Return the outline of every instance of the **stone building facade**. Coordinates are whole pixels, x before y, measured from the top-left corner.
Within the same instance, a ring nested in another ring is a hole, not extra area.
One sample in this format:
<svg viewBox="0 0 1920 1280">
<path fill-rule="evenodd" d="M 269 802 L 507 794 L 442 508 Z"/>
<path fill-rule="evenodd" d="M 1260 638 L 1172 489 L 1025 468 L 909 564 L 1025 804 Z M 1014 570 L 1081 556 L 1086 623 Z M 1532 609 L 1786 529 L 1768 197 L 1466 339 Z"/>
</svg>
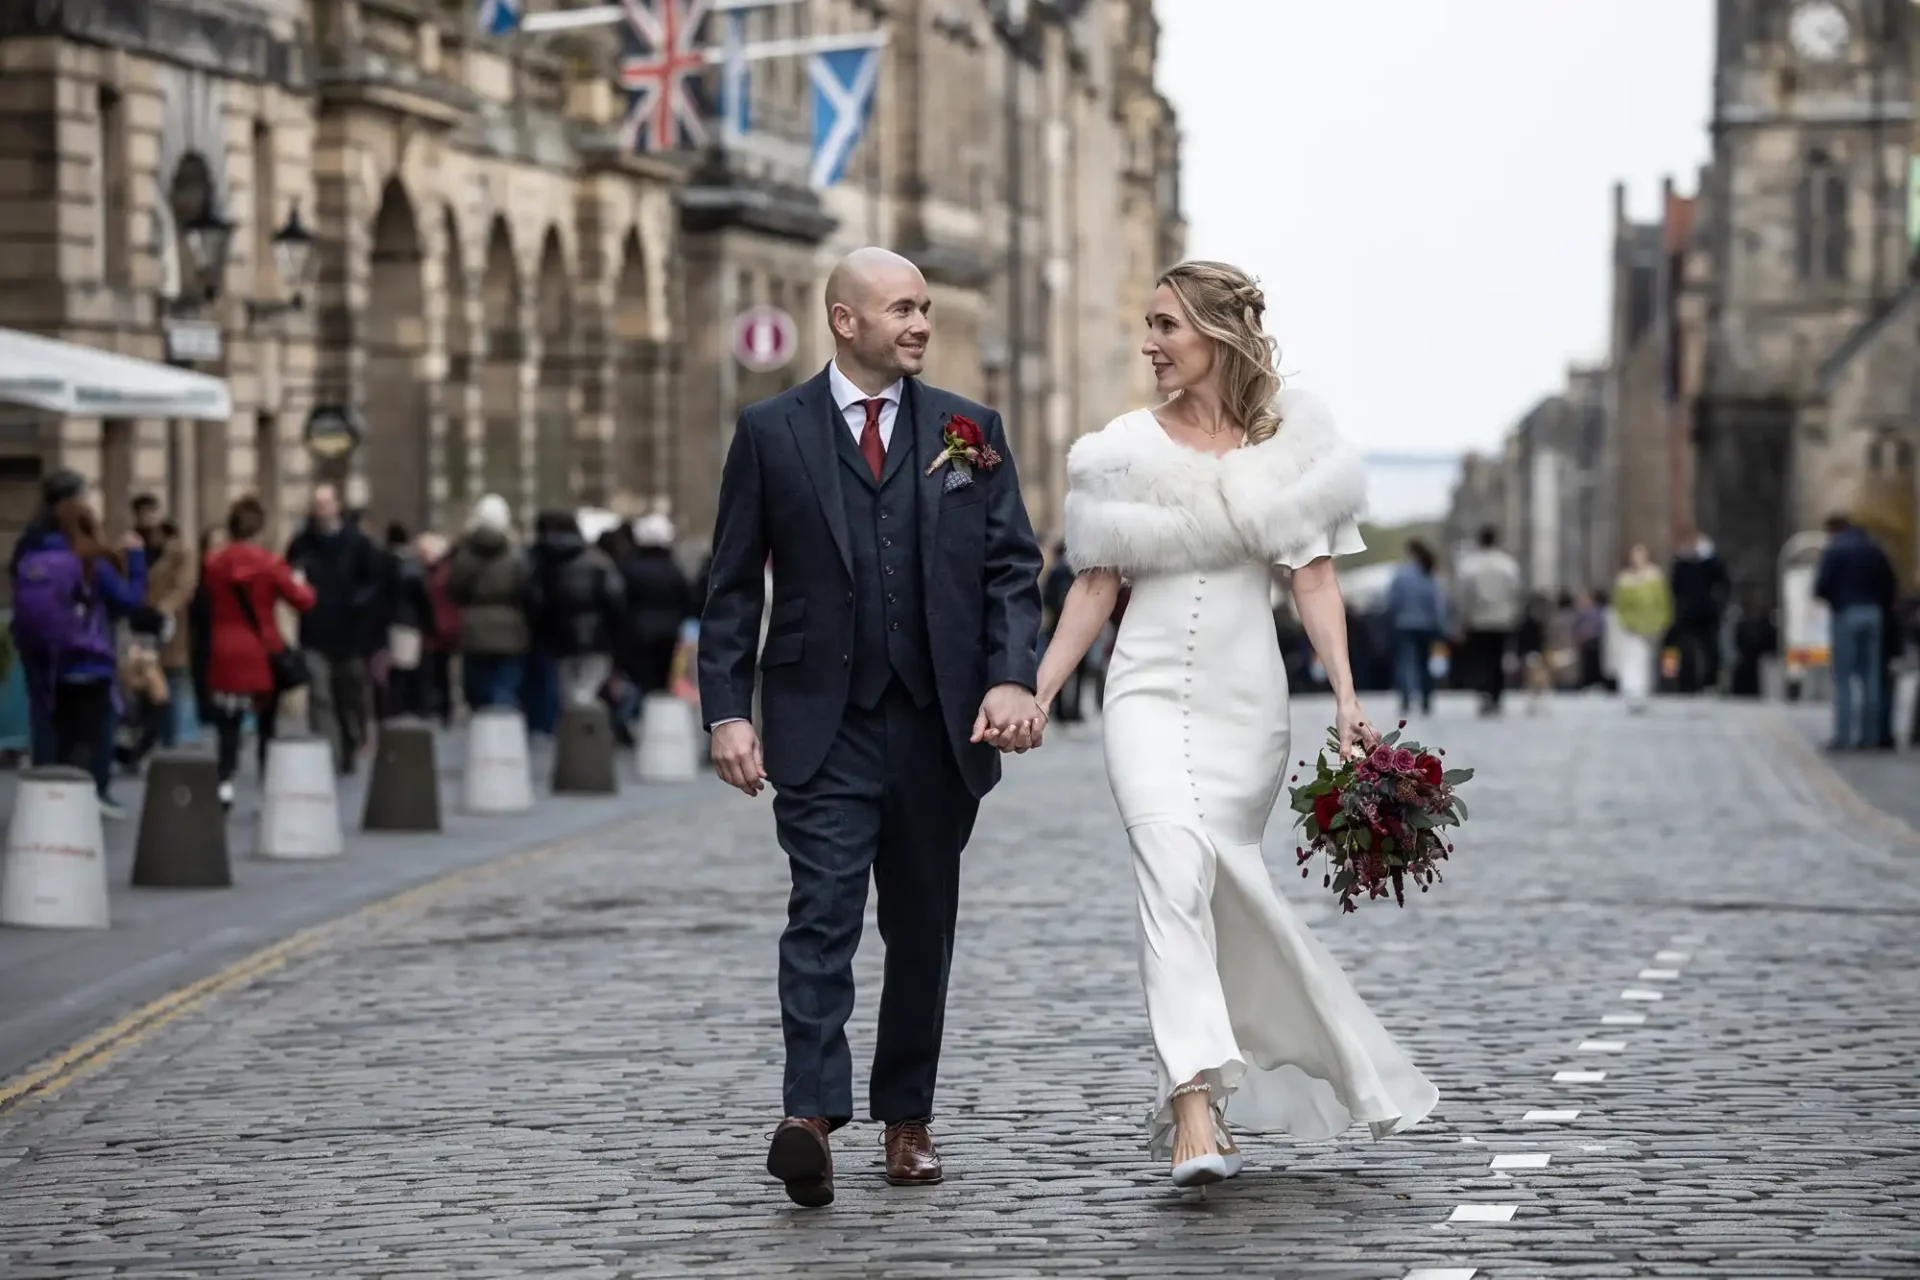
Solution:
<svg viewBox="0 0 1920 1280">
<path fill-rule="evenodd" d="M 220 342 L 195 367 L 227 379 L 235 406 L 230 423 L 56 420 L 10 443 L 100 478 L 108 519 L 122 518 L 130 492 L 155 490 L 189 528 L 216 522 L 233 495 L 258 490 L 285 531 L 316 471 L 342 481 L 373 519 L 448 526 L 480 491 L 499 490 L 518 510 L 663 492 L 672 431 L 666 352 L 673 346 L 677 165 L 619 154 L 594 111 L 593 82 L 548 51 L 523 51 L 511 59 L 431 0 L 129 0 L 33 7 L 0 22 L 0 146 L 14 161 L 0 177 L 0 220 L 21 250 L 0 271 L 0 323 L 151 359 L 167 358 L 166 326 L 186 318 L 214 323 Z M 297 206 L 315 238 L 315 273 L 300 310 L 267 313 L 293 285 L 274 276 L 269 240 Z M 209 204 L 237 227 L 215 298 L 197 296 L 180 233 Z M 357 424 L 365 443 L 348 457 L 303 447 L 304 428 L 314 413 Z"/>
<path fill-rule="evenodd" d="M 1705 351 L 1695 415 L 1698 523 L 1720 545 L 1735 583 L 1773 594 L 1782 544 L 1835 511 L 1853 510 L 1892 541 L 1912 541 L 1916 406 L 1909 385 L 1830 400 L 1828 390 L 1848 381 L 1842 366 L 1889 342 L 1905 354 L 1873 361 L 1883 371 L 1920 358 L 1914 325 L 1891 323 L 1910 278 L 1905 194 L 1912 134 L 1916 18 L 1913 4 L 1868 0 L 1719 0 L 1711 165 L 1703 231 L 1710 256 Z"/>
<path fill-rule="evenodd" d="M 750 38 L 884 28 L 889 36 L 872 124 L 838 187 L 807 187 L 810 90 L 799 58 L 755 64 L 750 131 L 731 145 L 638 156 L 620 148 L 615 29 L 500 39 L 476 34 L 472 5 L 429 0 L 73 0 L 0 9 L 0 325 L 154 360 L 169 358 L 168 328 L 212 329 L 218 348 L 195 351 L 193 367 L 227 379 L 235 409 L 227 423 L 53 419 L 0 407 L 0 538 L 24 519 L 40 471 L 68 464 L 98 479 L 108 519 L 120 519 L 133 492 L 156 491 L 187 526 L 211 524 L 237 493 L 259 491 L 286 534 L 315 475 L 338 477 L 372 520 L 453 528 L 481 492 L 501 492 L 524 520 L 539 506 L 668 510 L 690 544 L 705 541 L 723 455 L 739 408 L 813 373 L 829 351 L 819 298 L 830 262 L 856 243 L 891 244 L 924 264 L 937 300 L 931 376 L 1004 409 L 1038 526 L 1056 529 L 1065 445 L 1134 397 L 1131 315 L 1159 267 L 1179 254 L 1178 140 L 1170 107 L 1152 85 L 1157 32 L 1150 0 L 1069 0 L 1008 6 L 992 0 L 812 0 L 752 14 Z M 728 352 L 733 318 L 757 302 L 788 310 L 800 328 L 797 359 L 774 373 L 748 373 Z M 214 297 L 195 288 L 181 233 L 206 206 L 236 226 Z M 313 275 L 296 310 L 272 266 L 271 239 L 295 208 L 315 239 Z M 345 456 L 305 437 L 309 421 L 357 429 L 359 445 Z"/>
<path fill-rule="evenodd" d="M 1610 421 L 1605 437 L 1602 520 L 1589 577 L 1604 584 L 1623 566 L 1632 547 L 1643 544 L 1657 563 L 1667 563 L 1693 527 L 1693 411 L 1704 340 L 1705 300 L 1701 293 L 1704 242 L 1696 233 L 1698 198 L 1679 194 L 1670 179 L 1663 183 L 1656 221 L 1636 223 L 1627 216 L 1625 184 L 1616 185 L 1610 356 L 1605 372 Z"/>
<path fill-rule="evenodd" d="M 1604 389 L 1600 487 L 1605 518 L 1595 543 L 1589 581 L 1602 585 L 1636 541 L 1663 560 L 1697 529 L 1716 543 L 1743 598 L 1770 602 L 1778 591 L 1779 555 L 1791 536 L 1818 528 L 1826 515 L 1847 512 L 1874 532 L 1909 575 L 1920 558 L 1920 465 L 1920 309 L 1913 300 L 1915 234 L 1909 229 L 1910 178 L 1920 147 L 1913 92 L 1920 75 L 1920 19 L 1911 0 L 1718 0 L 1712 157 L 1691 197 L 1666 186 L 1656 221 L 1634 224 L 1616 192 L 1611 340 Z"/>
</svg>

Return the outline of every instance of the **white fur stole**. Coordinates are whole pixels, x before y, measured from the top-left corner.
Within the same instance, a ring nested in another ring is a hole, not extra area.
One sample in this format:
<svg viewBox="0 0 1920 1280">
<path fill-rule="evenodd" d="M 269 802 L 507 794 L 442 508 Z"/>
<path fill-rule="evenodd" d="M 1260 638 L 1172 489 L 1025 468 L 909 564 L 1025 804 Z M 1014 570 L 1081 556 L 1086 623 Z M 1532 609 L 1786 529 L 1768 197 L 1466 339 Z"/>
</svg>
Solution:
<svg viewBox="0 0 1920 1280">
<path fill-rule="evenodd" d="M 1147 410 L 1137 410 L 1076 441 L 1069 451 L 1064 533 L 1069 560 L 1075 569 L 1110 568 L 1129 576 L 1214 570 L 1251 562 L 1276 563 L 1361 515 L 1365 509 L 1366 483 L 1362 457 L 1341 439 L 1324 404 L 1309 393 L 1284 389 L 1274 403 L 1282 422 L 1274 437 L 1217 458 L 1174 443 Z"/>
</svg>

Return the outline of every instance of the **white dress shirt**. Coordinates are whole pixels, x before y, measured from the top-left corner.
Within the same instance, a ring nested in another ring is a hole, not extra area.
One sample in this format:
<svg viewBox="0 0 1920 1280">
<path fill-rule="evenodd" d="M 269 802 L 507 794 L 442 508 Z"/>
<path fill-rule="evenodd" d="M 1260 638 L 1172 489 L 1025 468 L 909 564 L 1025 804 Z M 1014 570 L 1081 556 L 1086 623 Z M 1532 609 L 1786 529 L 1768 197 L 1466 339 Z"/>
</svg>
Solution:
<svg viewBox="0 0 1920 1280">
<path fill-rule="evenodd" d="M 866 413 L 864 401 L 873 398 L 883 400 L 878 427 L 883 450 L 889 448 L 903 393 L 903 380 L 897 380 L 875 397 L 870 397 L 851 382 L 839 369 L 836 362 L 830 362 L 828 372 L 831 394 L 857 446 L 865 429 Z M 715 721 L 711 727 L 716 729 L 739 718 Z"/>
<path fill-rule="evenodd" d="M 890 448 L 894 427 L 903 393 L 903 381 L 898 380 L 874 397 L 870 397 L 853 384 L 839 369 L 836 362 L 830 362 L 828 374 L 832 396 L 857 444 L 864 431 L 866 420 L 865 400 L 875 397 L 883 401 L 878 426 L 883 449 Z"/>
</svg>

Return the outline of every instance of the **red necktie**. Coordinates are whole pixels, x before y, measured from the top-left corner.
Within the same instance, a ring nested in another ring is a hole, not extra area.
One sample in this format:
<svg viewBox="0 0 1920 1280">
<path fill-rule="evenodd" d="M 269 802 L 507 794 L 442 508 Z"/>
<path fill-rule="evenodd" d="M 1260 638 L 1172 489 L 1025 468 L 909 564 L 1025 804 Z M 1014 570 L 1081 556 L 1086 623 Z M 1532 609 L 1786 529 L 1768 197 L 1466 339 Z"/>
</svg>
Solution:
<svg viewBox="0 0 1920 1280">
<path fill-rule="evenodd" d="M 861 401 L 865 411 L 865 422 L 859 441 L 859 449 L 869 465 L 876 482 L 881 479 L 886 451 L 880 435 L 880 416 L 885 400 L 876 398 Z"/>
</svg>

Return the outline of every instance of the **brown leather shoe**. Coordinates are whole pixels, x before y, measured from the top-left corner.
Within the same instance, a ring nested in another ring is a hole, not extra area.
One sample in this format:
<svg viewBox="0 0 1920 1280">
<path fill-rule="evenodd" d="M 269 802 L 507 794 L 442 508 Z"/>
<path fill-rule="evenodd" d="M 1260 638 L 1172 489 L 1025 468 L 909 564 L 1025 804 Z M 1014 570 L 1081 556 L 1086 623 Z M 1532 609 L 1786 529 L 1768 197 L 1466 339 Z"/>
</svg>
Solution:
<svg viewBox="0 0 1920 1280">
<path fill-rule="evenodd" d="M 832 1157 L 829 1142 L 830 1125 L 826 1119 L 788 1117 L 774 1131 L 767 1161 L 768 1173 L 783 1183 L 790 1200 L 803 1207 L 823 1207 L 834 1200 Z"/>
<path fill-rule="evenodd" d="M 941 1163 L 932 1141 L 926 1121 L 912 1120 L 886 1125 L 884 1137 L 887 1183 L 897 1186 L 935 1185 L 943 1180 Z"/>
</svg>

